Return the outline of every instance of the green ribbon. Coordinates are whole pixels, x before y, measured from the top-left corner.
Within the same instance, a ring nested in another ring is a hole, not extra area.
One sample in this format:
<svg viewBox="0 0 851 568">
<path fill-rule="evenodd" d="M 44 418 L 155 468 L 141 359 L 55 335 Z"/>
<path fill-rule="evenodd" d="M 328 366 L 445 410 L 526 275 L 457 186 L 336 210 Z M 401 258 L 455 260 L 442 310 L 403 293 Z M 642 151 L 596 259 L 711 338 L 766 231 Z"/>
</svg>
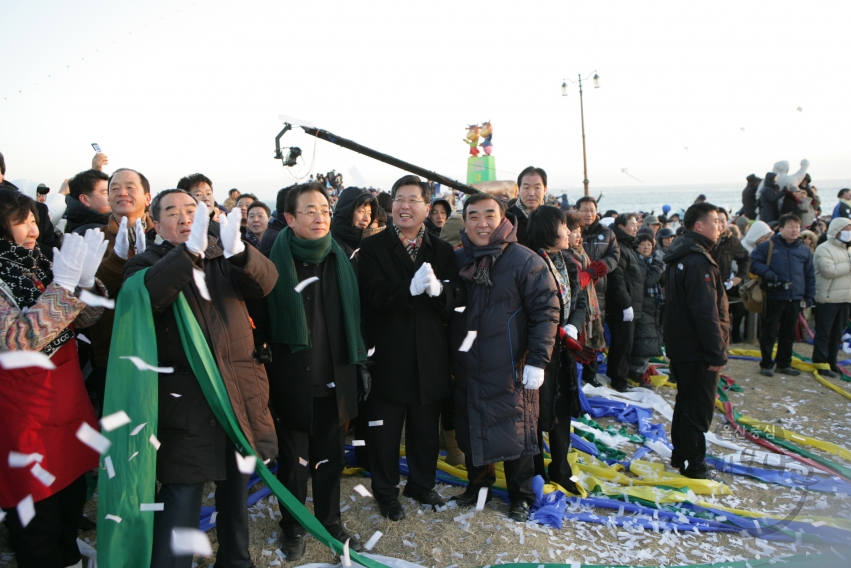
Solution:
<svg viewBox="0 0 851 568">
<path fill-rule="evenodd" d="M 147 440 L 156 427 L 158 386 L 156 373 L 152 371 L 139 371 L 128 361 L 119 358 L 119 354 L 136 354 L 152 365 L 157 361 L 156 338 L 149 297 L 144 281 L 145 269 L 126 281 L 118 300 L 105 405 L 105 414 L 125 410 L 133 421 L 132 427 L 147 420 L 148 424 L 136 437 L 131 437 L 125 427 L 106 434 L 114 442 L 109 451 L 115 465 L 116 475 L 112 480 L 102 473 L 98 515 L 98 560 L 100 568 L 149 568 L 153 538 L 153 512 L 140 512 L 138 503 L 154 503 L 156 471 L 156 451 Z M 235 446 L 244 454 L 256 456 L 240 427 L 215 360 L 201 329 L 182 292 L 173 305 L 181 340 L 191 367 L 214 414 Z M 335 539 L 315 517 L 278 480 L 258 457 L 256 471 L 279 501 L 310 534 L 338 554 L 343 554 L 344 545 Z M 351 560 L 369 568 L 387 568 L 382 564 L 350 550 Z M 104 518 L 107 513 L 122 517 L 121 524 Z M 130 450 L 140 452 L 131 462 L 124 458 Z"/>
</svg>

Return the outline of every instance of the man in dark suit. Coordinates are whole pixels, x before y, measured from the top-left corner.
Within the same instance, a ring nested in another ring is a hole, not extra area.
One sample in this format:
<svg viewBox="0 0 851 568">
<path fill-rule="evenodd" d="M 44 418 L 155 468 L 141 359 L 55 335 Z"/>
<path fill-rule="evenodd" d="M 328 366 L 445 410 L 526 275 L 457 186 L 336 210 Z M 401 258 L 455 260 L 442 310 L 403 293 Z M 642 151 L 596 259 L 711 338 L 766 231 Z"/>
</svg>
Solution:
<svg viewBox="0 0 851 568">
<path fill-rule="evenodd" d="M 359 281 L 362 295 L 364 328 L 368 347 L 374 346 L 373 387 L 366 405 L 369 425 L 366 442 L 369 458 L 373 492 L 383 515 L 397 522 L 406 516 L 398 500 L 399 450 L 403 425 L 406 433 L 406 454 L 410 474 L 403 494 L 429 506 L 442 506 L 444 502 L 434 490 L 436 463 L 439 451 L 439 418 L 441 401 L 451 394 L 450 358 L 446 322 L 456 306 L 462 305 L 467 294 L 458 274 L 452 246 L 428 234 L 423 224 L 428 214 L 431 189 L 416 176 L 406 175 L 394 184 L 391 192 L 393 228 L 362 240 L 359 255 Z"/>
<path fill-rule="evenodd" d="M 288 227 L 279 233 L 269 255 L 279 274 L 277 285 L 268 298 L 272 345 L 272 361 L 270 365 L 270 404 L 278 419 L 279 460 L 277 477 L 303 504 L 306 500 L 308 478 L 312 477 L 315 516 L 333 536 L 342 542 L 349 540 L 353 550 L 361 550 L 361 544 L 343 529 L 340 516 L 340 484 L 344 463 L 345 424 L 358 413 L 358 366 L 367 360 L 361 333 L 360 302 L 356 274 L 345 251 L 332 239 L 330 232 L 330 204 L 325 190 L 320 184 L 308 183 L 293 187 L 286 195 L 285 214 Z M 283 506 L 280 524 L 283 531 L 282 550 L 289 561 L 300 558 L 305 552 L 304 529 Z M 306 285 L 298 285 L 314 277 L 319 279 Z"/>
</svg>

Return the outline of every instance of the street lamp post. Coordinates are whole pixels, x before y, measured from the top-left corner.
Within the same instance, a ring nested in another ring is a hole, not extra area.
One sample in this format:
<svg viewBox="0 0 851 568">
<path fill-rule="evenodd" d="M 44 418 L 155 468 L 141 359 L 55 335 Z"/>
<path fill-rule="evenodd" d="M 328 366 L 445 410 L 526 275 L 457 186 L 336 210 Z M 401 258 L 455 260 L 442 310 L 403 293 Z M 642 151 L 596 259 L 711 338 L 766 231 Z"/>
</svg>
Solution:
<svg viewBox="0 0 851 568">
<path fill-rule="evenodd" d="M 583 181 L 584 187 L 584 195 L 589 196 L 589 183 L 587 169 L 587 164 L 585 140 L 584 117 L 582 79 L 581 75 L 578 75 L 578 80 L 580 99 L 581 127 L 582 137 L 583 163 L 583 169 L 584 177 Z M 562 96 L 568 96 L 568 87 L 566 79 L 562 85 Z M 593 80 L 594 88 L 599 88 L 599 76 L 594 72 Z M 585 80 L 592 76 L 590 74 Z"/>
</svg>

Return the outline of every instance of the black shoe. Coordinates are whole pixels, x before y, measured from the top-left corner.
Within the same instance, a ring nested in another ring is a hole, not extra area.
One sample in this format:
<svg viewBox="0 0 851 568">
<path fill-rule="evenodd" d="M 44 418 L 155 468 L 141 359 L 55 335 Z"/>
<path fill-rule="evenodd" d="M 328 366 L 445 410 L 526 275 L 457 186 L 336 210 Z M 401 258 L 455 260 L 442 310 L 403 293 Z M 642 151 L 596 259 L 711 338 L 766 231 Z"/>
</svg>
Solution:
<svg viewBox="0 0 851 568">
<path fill-rule="evenodd" d="M 710 479 L 710 470 L 708 466 L 704 463 L 697 466 L 691 466 L 688 468 L 681 468 L 680 471 L 681 475 L 691 479 Z"/>
<path fill-rule="evenodd" d="M 601 387 L 603 386 L 598 379 L 594 375 L 588 382 L 587 380 L 587 384 L 589 384 L 594 387 Z"/>
<path fill-rule="evenodd" d="M 580 495 L 580 491 L 574 481 L 568 478 L 561 481 L 556 482 L 564 489 L 573 495 Z"/>
<path fill-rule="evenodd" d="M 529 504 L 525 501 L 518 501 L 511 504 L 508 515 L 509 519 L 518 522 L 526 522 L 529 517 Z"/>
<path fill-rule="evenodd" d="M 791 367 L 779 368 L 781 367 L 776 367 L 774 371 L 783 375 L 794 376 L 798 376 L 802 373 L 800 371 Z"/>
<path fill-rule="evenodd" d="M 339 526 L 328 529 L 331 535 L 337 540 L 344 544 L 348 539 L 350 551 L 361 552 L 364 550 L 363 544 L 353 536 Z"/>
<path fill-rule="evenodd" d="M 478 501 L 479 488 L 471 487 L 467 487 L 469 488 L 462 493 L 451 497 L 450 500 L 455 502 L 460 507 L 468 507 L 477 505 Z M 485 502 L 491 502 L 492 494 L 489 488 Z"/>
<path fill-rule="evenodd" d="M 761 375 L 769 377 L 773 377 L 774 373 L 772 369 L 768 368 L 761 368 L 759 372 L 760 374 Z"/>
<path fill-rule="evenodd" d="M 282 539 L 281 550 L 285 555 L 287 561 L 291 562 L 299 559 L 305 554 L 305 543 L 303 535 L 298 534 L 288 537 L 285 535 Z"/>
<path fill-rule="evenodd" d="M 445 506 L 445 502 L 436 491 L 432 490 L 428 491 L 418 491 L 413 489 L 409 489 L 408 484 L 403 491 L 403 495 L 417 501 L 422 505 L 434 506 L 435 508 Z"/>
<path fill-rule="evenodd" d="M 830 370 L 819 370 L 817 371 L 821 376 L 831 378 L 836 378 L 838 375 L 834 372 Z"/>
<path fill-rule="evenodd" d="M 394 499 L 386 502 L 379 502 L 379 508 L 381 515 L 393 521 L 398 521 L 402 520 L 407 516 L 401 504 L 397 499 Z"/>
<path fill-rule="evenodd" d="M 618 381 L 612 380 L 610 386 L 610 387 L 618 392 L 623 393 L 630 392 L 630 387 L 626 381 Z"/>
</svg>

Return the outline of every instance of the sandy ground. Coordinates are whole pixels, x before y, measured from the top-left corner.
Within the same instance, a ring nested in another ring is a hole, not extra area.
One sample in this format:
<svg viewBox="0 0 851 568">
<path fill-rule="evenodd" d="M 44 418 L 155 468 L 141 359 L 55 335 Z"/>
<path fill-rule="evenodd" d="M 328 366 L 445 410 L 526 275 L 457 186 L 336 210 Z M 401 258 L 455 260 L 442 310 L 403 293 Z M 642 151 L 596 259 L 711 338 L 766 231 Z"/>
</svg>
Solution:
<svg viewBox="0 0 851 568">
<path fill-rule="evenodd" d="M 496 499 L 469 520 L 469 531 L 453 519 L 466 511 L 453 508 L 440 512 L 422 509 L 413 500 L 402 498 L 408 518 L 395 524 L 380 516 L 375 500 L 359 496 L 352 488 L 359 483 L 369 488 L 369 479 L 361 476 L 345 476 L 342 483 L 343 519 L 346 528 L 364 542 L 377 531 L 384 533 L 372 552 L 409 561 L 425 566 L 464 567 L 520 562 L 540 564 L 580 562 L 589 564 L 674 565 L 779 557 L 794 554 L 827 554 L 814 561 L 813 566 L 851 566 L 851 551 L 847 548 L 818 544 L 775 543 L 738 533 L 656 533 L 635 528 L 609 527 L 599 524 L 567 521 L 562 530 L 508 521 L 506 504 Z M 744 392 L 729 392 L 730 400 L 743 415 L 781 425 L 795 432 L 850 448 L 851 401 L 819 384 L 809 372 L 797 377 L 760 377 L 757 362 L 731 360 L 724 372 L 743 386 Z M 851 519 L 851 501 L 846 494 L 806 492 L 721 473 L 715 478 L 729 485 L 734 494 L 704 500 L 731 507 L 784 515 L 800 506 L 796 518 L 801 520 L 817 516 Z M 266 497 L 251 509 L 251 555 L 257 567 L 283 565 L 276 554 L 281 533 L 277 505 Z M 316 562 L 337 564 L 340 560 L 312 537 L 308 537 L 306 554 L 297 564 Z M 0 530 L 0 566 L 14 567 L 4 528 Z M 446 498 L 461 491 L 457 488 L 439 484 L 437 491 Z M 673 405 L 675 390 L 664 386 L 656 391 Z M 816 449 L 808 448 L 814 453 L 847 466 L 851 465 L 845 460 Z M 724 418 L 716 411 L 712 429 L 723 433 Z M 797 343 L 795 351 L 809 357 L 811 346 Z M 90 531 L 80 535 L 96 547 L 96 532 Z M 710 445 L 709 454 L 723 455 L 730 451 Z M 199 567 L 212 566 L 213 559 L 195 558 Z M 669 431 L 671 424 L 657 413 L 653 417 Z M 851 384 L 836 379 L 832 382 L 851 393 Z M 629 456 L 638 448 L 632 443 L 621 447 Z M 85 512 L 93 519 L 96 505 L 90 501 Z M 644 460 L 664 462 L 656 453 L 649 453 Z M 737 444 L 757 448 L 750 441 L 735 439 Z M 622 426 L 610 419 L 601 419 L 600 424 Z M 216 546 L 215 530 L 208 533 L 215 550 Z M 609 516 L 613 511 L 602 509 L 594 512 Z M 730 347 L 758 348 L 742 344 Z"/>
</svg>

